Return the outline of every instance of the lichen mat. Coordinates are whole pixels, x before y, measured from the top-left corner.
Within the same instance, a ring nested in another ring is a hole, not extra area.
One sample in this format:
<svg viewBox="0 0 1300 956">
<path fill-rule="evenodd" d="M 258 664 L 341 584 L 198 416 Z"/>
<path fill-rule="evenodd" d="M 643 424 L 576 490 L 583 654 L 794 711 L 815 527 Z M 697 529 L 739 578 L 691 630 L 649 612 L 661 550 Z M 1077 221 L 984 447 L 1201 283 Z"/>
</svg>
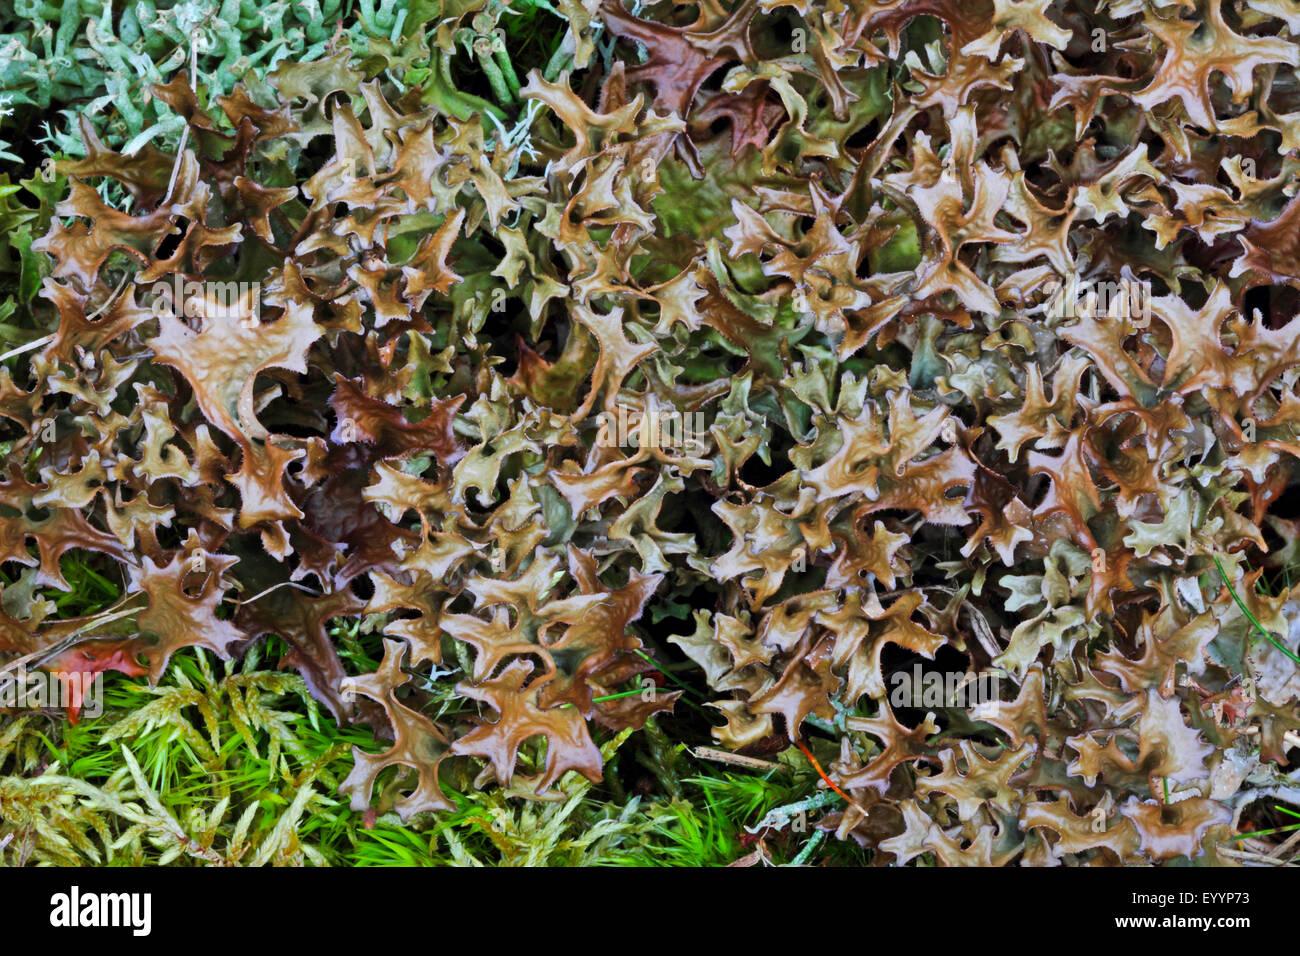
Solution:
<svg viewBox="0 0 1300 956">
<path fill-rule="evenodd" d="M 1297 853 L 1300 727 L 1300 391 L 1300 15 L 1284 0 L 940 0 L 663 3 L 395 0 L 382 3 L 111 5 L 68 2 L 51 22 L 38 4 L 0 18 L 0 441 L 0 683 L 21 670 L 67 684 L 103 675 L 93 713 L 6 698 L 0 713 L 0 862 L 28 863 L 1074 865 L 1285 864 Z"/>
</svg>

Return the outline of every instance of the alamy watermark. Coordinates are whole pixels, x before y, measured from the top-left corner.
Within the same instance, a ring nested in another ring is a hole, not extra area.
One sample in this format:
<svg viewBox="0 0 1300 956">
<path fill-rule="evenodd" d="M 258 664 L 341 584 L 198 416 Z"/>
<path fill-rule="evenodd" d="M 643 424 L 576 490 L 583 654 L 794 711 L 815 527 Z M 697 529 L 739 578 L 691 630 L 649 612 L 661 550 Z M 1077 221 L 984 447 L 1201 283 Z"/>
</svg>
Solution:
<svg viewBox="0 0 1300 956">
<path fill-rule="evenodd" d="M 261 324 L 261 282 L 225 281 L 198 281 L 185 279 L 179 274 L 174 274 L 170 283 L 163 281 L 153 283 L 150 287 L 153 297 L 151 308 L 156 317 L 168 316 L 207 319 L 237 319 L 244 328 L 256 328 Z"/>
<path fill-rule="evenodd" d="M 603 412 L 596 417 L 599 427 L 598 444 L 607 447 L 635 447 L 679 450 L 691 454 L 703 454 L 707 447 L 704 438 L 706 432 L 704 412 L 683 412 L 674 408 L 658 408 L 651 405 L 644 411 L 620 404 L 615 413 Z"/>
<path fill-rule="evenodd" d="M 1151 283 L 1147 280 L 1136 280 L 1125 277 L 1117 281 L 1081 280 L 1077 274 L 1070 274 L 1063 284 L 1053 280 L 1046 283 L 1044 288 L 1048 295 L 1048 316 L 1058 319 L 1074 319 L 1083 314 L 1100 319 L 1113 318 L 1128 322 L 1133 328 L 1142 329 L 1149 327 L 1151 318 Z"/>
<path fill-rule="evenodd" d="M 92 928 L 117 927 L 130 929 L 135 937 L 149 936 L 152 928 L 152 894 L 148 892 L 106 892 L 82 891 L 79 886 L 73 885 L 68 892 L 57 893 L 51 896 L 49 922 L 54 928 Z"/>
<path fill-rule="evenodd" d="M 1001 676 L 996 671 L 972 672 L 952 672 L 924 671 L 919 661 L 909 670 L 899 670 L 889 676 L 889 703 L 895 708 L 935 709 L 949 707 L 967 709 L 982 705 L 995 707 L 1000 701 Z"/>
<path fill-rule="evenodd" d="M 27 670 L 21 665 L 9 672 L 0 672 L 0 709 L 27 709 L 38 710 L 55 709 L 78 711 L 85 717 L 99 717 L 103 712 L 103 674 L 98 672 Z"/>
</svg>

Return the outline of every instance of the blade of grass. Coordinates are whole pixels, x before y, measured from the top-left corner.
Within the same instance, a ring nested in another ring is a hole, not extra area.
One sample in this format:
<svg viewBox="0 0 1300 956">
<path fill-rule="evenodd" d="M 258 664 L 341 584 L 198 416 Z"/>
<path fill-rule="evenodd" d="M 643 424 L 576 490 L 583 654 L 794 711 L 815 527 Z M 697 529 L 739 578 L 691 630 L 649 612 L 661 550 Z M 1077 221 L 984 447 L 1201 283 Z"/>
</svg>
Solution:
<svg viewBox="0 0 1300 956">
<path fill-rule="evenodd" d="M 1231 840 L 1237 841 L 1275 834 L 1300 830 L 1300 823 L 1284 827 L 1246 833 L 1235 836 Z"/>
<path fill-rule="evenodd" d="M 1279 641 L 1261 624 L 1245 604 L 1229 579 L 1222 563 L 1216 554 L 1213 559 L 1222 579 L 1239 609 L 1253 626 L 1255 630 L 1294 663 L 1300 666 L 1300 657 Z"/>
</svg>

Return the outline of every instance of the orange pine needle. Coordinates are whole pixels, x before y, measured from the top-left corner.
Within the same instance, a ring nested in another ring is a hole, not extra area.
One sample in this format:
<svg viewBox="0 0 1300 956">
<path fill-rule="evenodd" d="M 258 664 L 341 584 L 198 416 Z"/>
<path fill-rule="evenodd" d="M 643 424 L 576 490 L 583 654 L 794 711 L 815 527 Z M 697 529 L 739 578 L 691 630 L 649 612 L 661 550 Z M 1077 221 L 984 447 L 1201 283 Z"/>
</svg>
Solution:
<svg viewBox="0 0 1300 956">
<path fill-rule="evenodd" d="M 794 743 L 802 752 L 823 781 L 838 795 L 865 817 L 867 816 L 867 811 L 863 808 L 852 798 L 837 786 L 825 772 L 816 758 L 802 741 L 795 739 Z"/>
</svg>

